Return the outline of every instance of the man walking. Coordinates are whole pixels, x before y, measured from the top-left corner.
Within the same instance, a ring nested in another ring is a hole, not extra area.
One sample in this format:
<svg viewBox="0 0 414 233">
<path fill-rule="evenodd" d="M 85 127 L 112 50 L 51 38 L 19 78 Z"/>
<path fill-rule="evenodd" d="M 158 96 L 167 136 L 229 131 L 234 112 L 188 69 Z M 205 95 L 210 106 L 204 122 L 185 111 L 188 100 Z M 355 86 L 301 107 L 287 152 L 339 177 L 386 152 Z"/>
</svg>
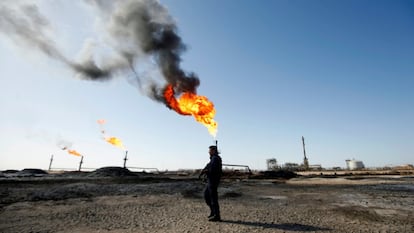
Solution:
<svg viewBox="0 0 414 233">
<path fill-rule="evenodd" d="M 202 174 L 207 174 L 207 184 L 204 192 L 204 196 L 206 203 L 210 209 L 209 221 L 221 221 L 219 205 L 218 200 L 218 191 L 217 191 L 220 181 L 222 173 L 222 161 L 218 151 L 217 146 L 209 146 L 210 161 L 202 171 Z"/>
</svg>

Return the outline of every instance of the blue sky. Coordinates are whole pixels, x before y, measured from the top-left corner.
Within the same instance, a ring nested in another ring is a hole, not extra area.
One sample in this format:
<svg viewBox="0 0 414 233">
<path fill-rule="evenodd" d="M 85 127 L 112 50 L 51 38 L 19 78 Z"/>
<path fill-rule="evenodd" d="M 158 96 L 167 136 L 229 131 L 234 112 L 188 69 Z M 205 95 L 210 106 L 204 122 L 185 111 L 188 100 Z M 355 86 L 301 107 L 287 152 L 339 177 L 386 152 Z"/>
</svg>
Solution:
<svg viewBox="0 0 414 233">
<path fill-rule="evenodd" d="M 414 4 L 410 1 L 304 1 L 254 1 L 246 0 L 204 1 L 167 0 L 161 1 L 175 21 L 180 35 L 188 50 L 183 54 L 181 66 L 185 71 L 196 72 L 201 82 L 197 93 L 206 96 L 215 104 L 218 127 L 217 138 L 224 163 L 247 165 L 254 169 L 265 169 L 267 158 L 276 158 L 279 163 L 292 162 L 301 163 L 303 157 L 301 137 L 305 137 L 306 149 L 310 164 L 320 164 L 324 167 L 345 166 L 345 159 L 355 158 L 362 161 L 369 167 L 414 163 L 413 133 L 414 127 L 414 45 Z M 96 120 L 105 118 L 107 134 L 120 138 L 128 150 L 129 160 L 127 165 L 137 167 L 156 167 L 160 169 L 201 168 L 208 162 L 208 146 L 214 142 L 206 128 L 190 117 L 179 115 L 149 98 L 129 81 L 133 74 L 119 75 L 108 81 L 94 81 L 80 80 L 73 71 L 59 61 L 46 56 L 33 46 L 20 43 L 0 30 L 0 169 L 47 168 L 51 154 L 55 155 L 53 168 L 77 168 L 80 158 L 68 154 L 57 146 L 58 141 L 70 142 L 72 148 L 84 155 L 84 167 L 122 166 L 124 151 L 103 141 Z M 105 39 L 97 24 L 97 14 L 83 1 L 44 1 L 25 1 L 37 5 L 40 13 L 49 19 L 54 41 L 68 57 L 76 59 L 86 39 L 91 38 L 101 43 Z"/>
</svg>

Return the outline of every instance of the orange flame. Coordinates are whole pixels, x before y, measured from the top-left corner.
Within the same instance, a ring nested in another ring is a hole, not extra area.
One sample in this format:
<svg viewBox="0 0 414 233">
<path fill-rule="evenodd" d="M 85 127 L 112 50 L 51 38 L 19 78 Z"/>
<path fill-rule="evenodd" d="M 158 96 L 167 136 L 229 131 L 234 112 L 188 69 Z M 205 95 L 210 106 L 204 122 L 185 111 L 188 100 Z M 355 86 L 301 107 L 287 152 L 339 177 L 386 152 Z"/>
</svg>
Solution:
<svg viewBox="0 0 414 233">
<path fill-rule="evenodd" d="M 167 86 L 164 92 L 164 97 L 169 107 L 174 110 L 178 113 L 182 115 L 193 115 L 196 121 L 206 126 L 210 134 L 215 138 L 217 131 L 217 123 L 214 119 L 215 113 L 214 104 L 210 101 L 204 96 L 200 96 L 189 92 L 185 92 L 176 100 L 174 90 L 172 85 L 167 85 Z"/>
<path fill-rule="evenodd" d="M 108 137 L 106 136 L 106 132 L 104 128 L 103 127 L 106 122 L 106 120 L 102 119 L 98 119 L 97 122 L 101 127 L 101 132 L 103 136 L 103 139 L 109 143 L 113 145 L 122 149 L 126 150 L 122 142 L 119 138 L 113 137 Z"/>
<path fill-rule="evenodd" d="M 106 141 L 111 144 L 118 147 L 124 149 L 125 151 L 125 148 L 122 143 L 122 142 L 119 138 L 113 137 L 112 137 L 105 138 Z"/>
<path fill-rule="evenodd" d="M 81 156 L 81 154 L 75 150 L 68 150 L 68 153 L 76 156 Z"/>
</svg>

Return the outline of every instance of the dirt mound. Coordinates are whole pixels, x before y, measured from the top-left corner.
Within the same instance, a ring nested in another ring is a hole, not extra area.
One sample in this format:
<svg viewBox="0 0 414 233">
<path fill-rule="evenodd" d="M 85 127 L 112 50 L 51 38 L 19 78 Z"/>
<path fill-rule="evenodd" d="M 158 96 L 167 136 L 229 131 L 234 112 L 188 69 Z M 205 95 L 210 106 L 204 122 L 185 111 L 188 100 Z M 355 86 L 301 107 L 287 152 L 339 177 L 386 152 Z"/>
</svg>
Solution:
<svg viewBox="0 0 414 233">
<path fill-rule="evenodd" d="M 126 168 L 118 167 L 102 167 L 90 173 L 88 176 L 93 177 L 118 177 L 133 176 L 137 176 L 137 175 Z"/>
<path fill-rule="evenodd" d="M 20 177 L 24 177 L 39 176 L 43 176 L 49 174 L 45 171 L 40 169 L 32 168 L 26 168 L 14 174 Z"/>
<path fill-rule="evenodd" d="M 8 170 L 2 171 L 2 173 L 7 174 L 14 174 L 20 171 L 17 170 L 9 169 Z"/>
</svg>

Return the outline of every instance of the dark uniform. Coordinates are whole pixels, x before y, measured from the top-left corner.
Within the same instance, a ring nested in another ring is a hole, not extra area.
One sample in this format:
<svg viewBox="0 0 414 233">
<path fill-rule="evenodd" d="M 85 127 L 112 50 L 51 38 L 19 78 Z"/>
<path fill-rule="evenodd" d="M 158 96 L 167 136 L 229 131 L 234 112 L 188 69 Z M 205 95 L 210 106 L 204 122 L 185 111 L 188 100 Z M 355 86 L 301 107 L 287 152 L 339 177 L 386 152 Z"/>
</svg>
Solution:
<svg viewBox="0 0 414 233">
<path fill-rule="evenodd" d="M 218 200 L 218 188 L 220 181 L 222 173 L 222 162 L 221 158 L 218 154 L 217 147 L 211 145 L 210 150 L 210 161 L 202 171 L 207 175 L 207 184 L 204 192 L 204 196 L 206 203 L 210 208 L 210 212 L 209 221 L 221 221 L 219 205 Z M 214 150 L 212 153 L 212 146 Z"/>
</svg>

